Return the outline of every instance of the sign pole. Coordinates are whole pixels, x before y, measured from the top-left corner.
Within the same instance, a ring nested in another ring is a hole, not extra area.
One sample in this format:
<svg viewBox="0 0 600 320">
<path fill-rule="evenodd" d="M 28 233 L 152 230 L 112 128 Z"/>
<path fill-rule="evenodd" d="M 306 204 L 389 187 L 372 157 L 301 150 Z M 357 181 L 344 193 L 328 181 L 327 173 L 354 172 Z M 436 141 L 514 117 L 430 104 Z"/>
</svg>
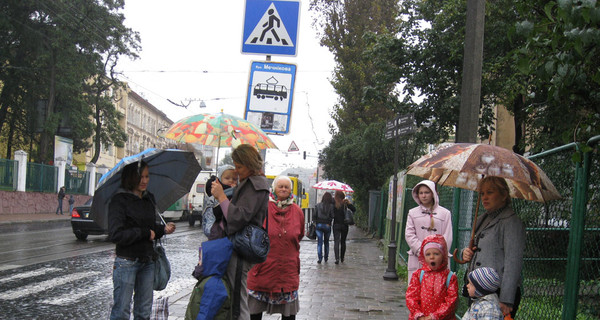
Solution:
<svg viewBox="0 0 600 320">
<path fill-rule="evenodd" d="M 398 276 L 396 270 L 396 251 L 397 253 L 396 238 L 395 232 L 396 226 L 397 195 L 397 187 L 398 179 L 397 175 L 398 169 L 398 136 L 397 132 L 394 132 L 394 166 L 393 189 L 392 214 L 391 220 L 390 231 L 391 231 L 390 242 L 388 246 L 388 266 L 386 271 L 383 276 L 383 280 L 398 280 Z M 395 122 L 394 120 L 394 131 L 396 131 L 398 124 L 398 119 L 397 117 Z"/>
</svg>

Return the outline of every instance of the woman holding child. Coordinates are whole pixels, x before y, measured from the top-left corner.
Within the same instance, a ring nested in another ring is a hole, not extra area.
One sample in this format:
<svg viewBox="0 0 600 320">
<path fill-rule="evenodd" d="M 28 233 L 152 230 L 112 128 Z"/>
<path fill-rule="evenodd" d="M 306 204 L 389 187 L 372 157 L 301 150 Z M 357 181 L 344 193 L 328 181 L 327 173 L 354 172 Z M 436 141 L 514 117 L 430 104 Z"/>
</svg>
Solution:
<svg viewBox="0 0 600 320">
<path fill-rule="evenodd" d="M 225 231 L 228 236 L 233 235 L 250 224 L 262 226 L 267 214 L 269 202 L 269 189 L 267 180 L 262 171 L 262 159 L 256 149 L 252 145 L 242 144 L 235 148 L 232 153 L 232 158 L 239 182 L 230 201 L 227 197 L 220 183 L 211 183 L 212 195 L 218 200 L 226 222 Z M 244 260 L 234 251 L 228 266 L 227 273 L 231 288 L 235 288 L 236 268 L 238 263 L 243 263 L 241 280 L 239 313 L 239 319 L 249 320 L 250 316 L 248 308 L 246 283 L 248 271 L 253 265 Z"/>
<path fill-rule="evenodd" d="M 498 273 L 501 283 L 498 292 L 500 307 L 504 315 L 510 314 L 514 318 L 521 299 L 521 273 L 523 262 L 523 255 L 526 237 L 524 224 L 511 208 L 508 185 L 503 178 L 489 176 L 482 179 L 479 184 L 479 190 L 481 199 L 486 212 L 479 217 L 475 227 L 474 242 L 474 247 L 463 249 L 462 254 L 463 260 L 470 261 L 467 274 L 479 268 L 486 267 L 492 268 Z M 464 287 L 463 295 L 468 296 Z"/>
</svg>

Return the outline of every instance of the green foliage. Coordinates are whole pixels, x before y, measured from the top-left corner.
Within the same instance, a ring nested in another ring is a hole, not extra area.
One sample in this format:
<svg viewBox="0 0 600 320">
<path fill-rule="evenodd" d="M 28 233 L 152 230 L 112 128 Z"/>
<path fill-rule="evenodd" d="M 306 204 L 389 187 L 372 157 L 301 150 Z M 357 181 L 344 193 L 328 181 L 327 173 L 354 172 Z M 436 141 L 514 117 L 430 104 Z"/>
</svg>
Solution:
<svg viewBox="0 0 600 320">
<path fill-rule="evenodd" d="M 126 137 L 123 131 L 114 125 L 119 118 L 113 110 L 100 111 L 100 117 L 96 117 L 96 125 L 100 130 L 93 131 L 91 121 L 97 108 L 115 107 L 101 101 L 108 96 L 111 86 L 101 87 L 88 84 L 94 80 L 106 77 L 113 80 L 111 85 L 118 85 L 112 72 L 119 56 L 137 57 L 135 53 L 139 48 L 139 36 L 123 25 L 124 17 L 118 11 L 123 8 L 123 1 L 62 0 L 52 1 L 9 0 L 0 3 L 0 81 L 0 133 L 6 143 L 7 158 L 12 148 L 28 148 L 34 161 L 45 162 L 52 158 L 53 135 L 58 134 L 73 139 L 75 151 L 87 150 L 90 145 L 88 140 L 94 133 L 105 144 L 121 145 Z M 20 116 L 27 121 L 14 121 Z"/>
</svg>

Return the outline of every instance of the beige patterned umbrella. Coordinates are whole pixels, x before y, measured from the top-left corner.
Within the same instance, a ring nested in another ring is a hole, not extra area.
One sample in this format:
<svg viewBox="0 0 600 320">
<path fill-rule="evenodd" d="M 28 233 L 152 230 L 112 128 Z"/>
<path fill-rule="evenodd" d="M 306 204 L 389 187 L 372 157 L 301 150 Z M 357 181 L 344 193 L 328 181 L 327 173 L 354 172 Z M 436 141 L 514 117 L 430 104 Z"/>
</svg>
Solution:
<svg viewBox="0 0 600 320">
<path fill-rule="evenodd" d="M 408 167 L 407 174 L 419 176 L 433 181 L 441 185 L 450 186 L 471 190 L 477 190 L 478 182 L 485 176 L 495 176 L 504 178 L 510 188 L 510 197 L 541 202 L 562 198 L 559 193 L 545 173 L 533 162 L 513 152 L 503 148 L 484 144 L 453 143 L 443 145 L 431 153 L 420 158 Z"/>
</svg>

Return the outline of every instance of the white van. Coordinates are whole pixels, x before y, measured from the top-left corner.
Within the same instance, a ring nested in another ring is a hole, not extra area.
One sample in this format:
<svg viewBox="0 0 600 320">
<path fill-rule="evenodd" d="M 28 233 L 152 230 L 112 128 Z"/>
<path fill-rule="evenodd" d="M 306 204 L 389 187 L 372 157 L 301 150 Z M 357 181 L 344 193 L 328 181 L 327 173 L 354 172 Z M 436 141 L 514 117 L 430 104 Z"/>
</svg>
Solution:
<svg viewBox="0 0 600 320">
<path fill-rule="evenodd" d="M 192 187 L 188 196 L 189 207 L 190 213 L 188 217 L 189 225 L 193 227 L 196 221 L 201 221 L 203 212 L 205 199 L 207 196 L 205 192 L 205 184 L 211 175 L 217 174 L 213 171 L 201 171 L 198 175 Z"/>
</svg>

